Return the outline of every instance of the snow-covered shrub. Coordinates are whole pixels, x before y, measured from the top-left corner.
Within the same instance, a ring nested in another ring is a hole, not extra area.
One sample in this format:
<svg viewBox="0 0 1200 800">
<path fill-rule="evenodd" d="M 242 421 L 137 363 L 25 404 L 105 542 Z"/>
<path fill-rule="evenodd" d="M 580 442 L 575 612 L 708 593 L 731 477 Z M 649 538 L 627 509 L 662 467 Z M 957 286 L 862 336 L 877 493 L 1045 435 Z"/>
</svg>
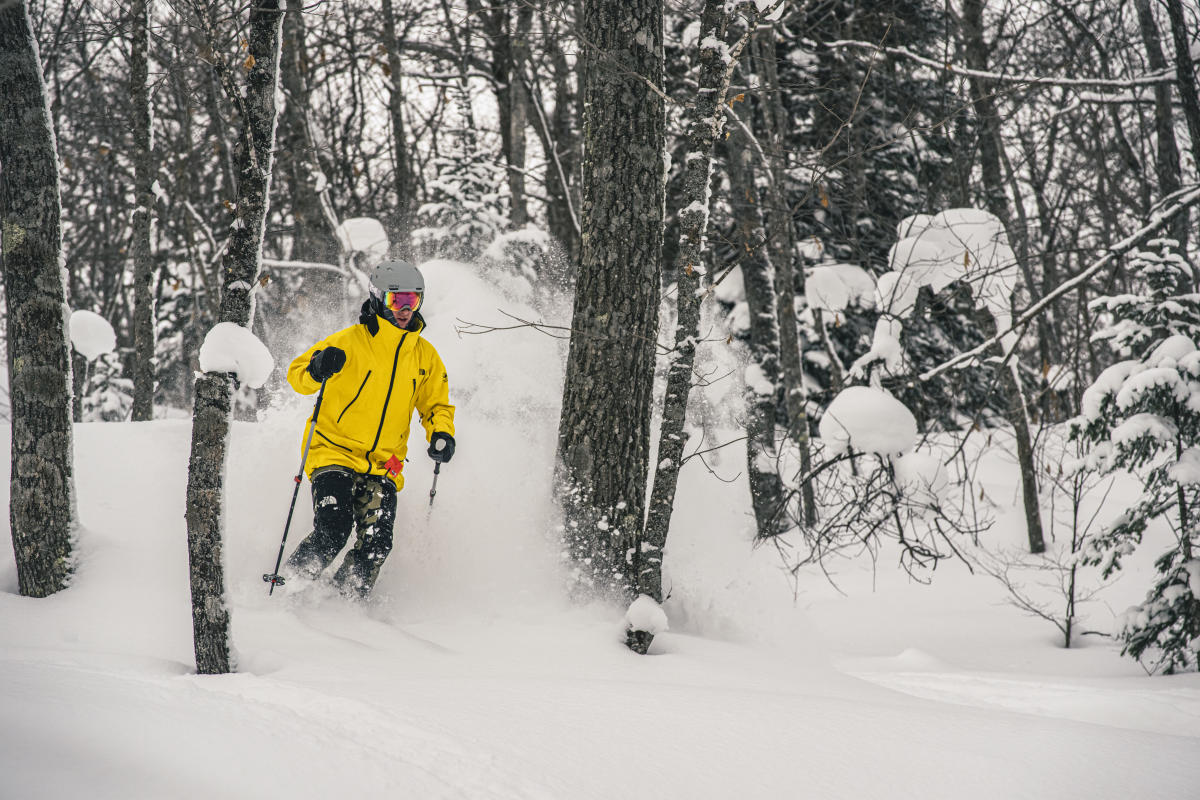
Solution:
<svg viewBox="0 0 1200 800">
<path fill-rule="evenodd" d="M 1124 468 L 1142 480 L 1142 496 L 1086 549 L 1084 562 L 1099 566 L 1105 577 L 1122 568 L 1122 560 L 1136 550 L 1150 522 L 1162 519 L 1175 534 L 1174 546 L 1156 560 L 1157 577 L 1144 602 L 1125 613 L 1116 633 L 1123 643 L 1123 652 L 1139 660 L 1154 654 L 1151 665 L 1168 673 L 1196 668 L 1200 637 L 1200 562 L 1195 551 L 1200 542 L 1200 376 L 1200 296 L 1188 290 L 1191 269 L 1173 240 L 1160 239 L 1148 243 L 1149 250 L 1135 253 L 1130 266 L 1142 287 L 1140 292 L 1100 298 L 1091 303 L 1092 308 L 1109 312 L 1112 321 L 1095 338 L 1107 340 L 1124 360 L 1104 370 L 1083 394 L 1081 414 L 1072 425 L 1072 437 L 1091 445 L 1089 465 L 1102 472 Z"/>
</svg>

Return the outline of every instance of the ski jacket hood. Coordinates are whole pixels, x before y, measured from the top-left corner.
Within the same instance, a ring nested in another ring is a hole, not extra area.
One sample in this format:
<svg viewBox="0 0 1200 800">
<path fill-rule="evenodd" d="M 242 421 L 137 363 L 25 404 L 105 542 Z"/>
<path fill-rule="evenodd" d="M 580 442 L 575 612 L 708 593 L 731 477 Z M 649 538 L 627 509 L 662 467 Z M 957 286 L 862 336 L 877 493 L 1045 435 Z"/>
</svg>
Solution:
<svg viewBox="0 0 1200 800">
<path fill-rule="evenodd" d="M 422 337 L 423 320 L 409 326 L 416 330 L 402 330 L 380 317 L 374 326 L 356 324 L 319 341 L 292 361 L 287 374 L 288 383 L 300 394 L 314 394 L 321 386 L 306 370 L 314 353 L 332 345 L 346 352 L 346 366 L 327 381 L 306 465 L 307 475 L 322 467 L 342 466 L 359 473 L 390 477 L 399 489 L 403 487 L 402 472 L 390 473 L 385 465 L 394 457 L 402 464 L 406 456 L 413 412 L 417 410 L 428 441 L 436 431 L 454 435 L 454 406 L 449 403 L 448 375 L 436 348 Z M 307 441 L 310 420 L 304 434 Z"/>
</svg>

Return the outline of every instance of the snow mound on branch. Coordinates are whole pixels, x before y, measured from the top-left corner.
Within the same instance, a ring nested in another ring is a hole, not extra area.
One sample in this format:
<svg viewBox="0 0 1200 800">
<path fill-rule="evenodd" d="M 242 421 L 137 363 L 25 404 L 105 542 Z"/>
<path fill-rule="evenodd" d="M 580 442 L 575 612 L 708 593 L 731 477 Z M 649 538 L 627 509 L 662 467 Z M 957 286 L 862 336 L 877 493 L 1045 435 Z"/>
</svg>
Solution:
<svg viewBox="0 0 1200 800">
<path fill-rule="evenodd" d="M 875 303 L 876 283 L 869 273 L 858 265 L 834 263 L 814 267 L 806 272 L 805 281 L 805 292 L 807 305 L 813 309 L 840 312 L 853 304 L 865 309 L 872 309 Z"/>
<path fill-rule="evenodd" d="M 1001 322 L 1006 322 L 1011 315 L 1010 302 L 1018 281 L 1018 266 L 1002 222 L 987 211 L 971 208 L 946 209 L 935 215 L 913 215 L 900 222 L 897 233 L 902 237 L 890 250 L 889 263 L 893 270 L 909 274 L 916 285 L 929 285 L 936 292 L 958 279 L 971 283 L 978 305 L 985 307 Z"/>
<path fill-rule="evenodd" d="M 114 352 L 116 345 L 116 335 L 111 325 L 103 316 L 88 310 L 76 310 L 71 313 L 69 321 L 69 332 L 71 344 L 86 360 L 91 361 L 106 353 Z"/>
<path fill-rule="evenodd" d="M 1183 485 L 1195 485 L 1200 484 L 1200 448 L 1194 447 L 1189 447 L 1182 452 L 1176 464 L 1170 467 L 1168 471 L 1169 479 Z"/>
<path fill-rule="evenodd" d="M 642 593 L 630 605 L 625 616 L 625 620 L 628 630 L 643 631 L 653 635 L 669 630 L 668 617 L 659 604 L 652 598 Z"/>
<path fill-rule="evenodd" d="M 848 287 L 831 267 L 823 266 L 812 269 L 805 281 L 805 290 L 806 300 L 810 308 L 835 312 L 839 312 L 845 309 L 850 303 L 850 292 Z"/>
<path fill-rule="evenodd" d="M 1162 341 L 1152 352 L 1146 360 L 1147 364 L 1152 367 L 1175 367 L 1189 354 L 1196 352 L 1196 346 L 1190 338 L 1182 334 L 1175 334 Z"/>
<path fill-rule="evenodd" d="M 1162 388 L 1170 392 L 1174 399 L 1181 402 L 1187 399 L 1190 393 L 1189 388 L 1175 369 L 1167 367 L 1158 367 L 1144 370 L 1130 376 L 1123 383 L 1115 398 L 1117 407 L 1123 410 L 1128 409 L 1141 400 L 1146 393 Z"/>
<path fill-rule="evenodd" d="M 902 371 L 904 350 L 900 342 L 902 327 L 901 321 L 894 318 L 881 316 L 877 321 L 870 350 L 854 362 L 851 368 L 851 374 L 859 374 L 864 366 L 875 361 L 883 361 L 885 369 L 892 374 L 898 374 Z"/>
<path fill-rule="evenodd" d="M 377 219 L 368 217 L 358 217 L 344 220 L 338 227 L 335 233 L 344 252 L 360 252 L 365 254 L 369 261 L 380 261 L 387 257 L 389 249 L 388 237 L 381 222 Z"/>
<path fill-rule="evenodd" d="M 910 275 L 904 272 L 895 270 L 882 274 L 878 280 L 875 292 L 874 301 L 877 308 L 895 317 L 907 317 L 915 308 L 917 298 L 921 284 Z"/>
<path fill-rule="evenodd" d="M 1145 368 L 1143 364 L 1135 360 L 1126 360 L 1112 365 L 1102 371 L 1090 387 L 1085 390 L 1081 399 L 1081 410 L 1085 419 L 1092 421 L 1100 418 L 1103 401 L 1106 397 L 1115 396 L 1129 376 Z"/>
<path fill-rule="evenodd" d="M 1160 415 L 1149 413 L 1139 413 L 1131 416 L 1113 430 L 1110 438 L 1114 445 L 1128 444 L 1135 440 L 1146 436 L 1163 441 L 1172 441 L 1178 436 L 1178 430 L 1174 423 Z"/>
<path fill-rule="evenodd" d="M 858 451 L 888 456 L 897 455 L 912 449 L 917 439 L 917 427 L 915 418 L 909 410 L 886 390 L 864 386 L 853 386 L 845 389 L 837 395 L 823 415 L 818 427 L 821 438 L 833 454 L 844 453 L 849 446 Z"/>
<path fill-rule="evenodd" d="M 229 372 L 236 373 L 240 382 L 256 389 L 263 386 L 274 368 L 274 360 L 266 346 L 248 329 L 231 322 L 222 322 L 214 326 L 206 336 L 199 352 L 199 366 L 204 373 Z"/>
</svg>

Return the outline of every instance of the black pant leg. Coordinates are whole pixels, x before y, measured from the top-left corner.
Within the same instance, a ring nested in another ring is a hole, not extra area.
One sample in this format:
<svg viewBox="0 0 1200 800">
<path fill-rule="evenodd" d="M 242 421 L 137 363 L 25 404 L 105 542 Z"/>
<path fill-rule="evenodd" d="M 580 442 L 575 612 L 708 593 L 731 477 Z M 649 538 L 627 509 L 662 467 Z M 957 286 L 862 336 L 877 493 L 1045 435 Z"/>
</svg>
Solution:
<svg viewBox="0 0 1200 800">
<path fill-rule="evenodd" d="M 354 493 L 355 475 L 349 471 L 336 469 L 319 472 L 313 476 L 312 491 L 314 514 L 314 531 L 300 543 L 287 562 L 289 567 L 305 577 L 314 578 L 326 569 L 347 542 L 354 524 Z"/>
<path fill-rule="evenodd" d="M 356 482 L 354 497 L 354 512 L 357 534 L 356 541 L 336 573 L 335 580 L 346 592 L 353 592 L 364 598 L 371 592 L 383 563 L 392 549 L 396 504 L 396 489 L 390 480 L 377 476 L 360 476 Z"/>
</svg>

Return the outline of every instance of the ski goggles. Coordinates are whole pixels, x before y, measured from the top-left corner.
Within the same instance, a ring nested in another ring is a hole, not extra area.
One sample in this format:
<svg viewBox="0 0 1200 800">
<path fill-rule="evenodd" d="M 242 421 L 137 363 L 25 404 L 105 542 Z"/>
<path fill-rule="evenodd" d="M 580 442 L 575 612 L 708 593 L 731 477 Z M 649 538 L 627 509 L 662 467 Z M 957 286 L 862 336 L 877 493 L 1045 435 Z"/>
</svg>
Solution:
<svg viewBox="0 0 1200 800">
<path fill-rule="evenodd" d="M 416 312 L 420 305 L 422 300 L 422 295 L 415 292 L 399 292 L 389 291 L 384 294 L 384 304 L 394 313 L 398 313 L 406 309 Z"/>
</svg>

